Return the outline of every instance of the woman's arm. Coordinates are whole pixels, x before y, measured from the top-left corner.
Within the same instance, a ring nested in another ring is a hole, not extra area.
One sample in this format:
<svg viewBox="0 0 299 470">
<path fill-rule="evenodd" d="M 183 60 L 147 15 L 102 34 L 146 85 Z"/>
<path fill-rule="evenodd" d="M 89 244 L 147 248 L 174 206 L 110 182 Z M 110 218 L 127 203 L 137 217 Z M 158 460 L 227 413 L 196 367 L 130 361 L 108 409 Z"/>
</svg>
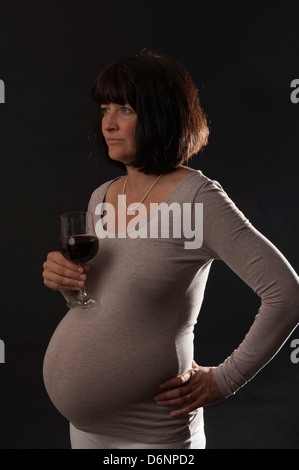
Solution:
<svg viewBox="0 0 299 470">
<path fill-rule="evenodd" d="M 203 223 L 203 248 L 211 258 L 221 259 L 261 298 L 261 306 L 250 329 L 239 347 L 220 365 L 214 368 L 207 368 L 206 375 L 196 366 L 186 373 L 170 380 L 165 384 L 172 389 L 159 395 L 154 399 L 165 406 L 172 406 L 169 400 L 178 400 L 175 405 L 180 407 L 177 413 L 191 411 L 199 406 L 211 404 L 220 391 L 219 399 L 233 394 L 248 381 L 254 377 L 256 373 L 270 361 L 273 356 L 277 353 L 299 322 L 299 281 L 298 276 L 285 258 L 272 243 L 256 230 L 236 207 L 219 185 L 208 180 L 195 197 L 195 201 L 203 203 L 204 218 Z M 186 407 L 186 401 L 190 394 L 194 401 Z M 184 378 L 188 377 L 187 382 Z"/>
<path fill-rule="evenodd" d="M 258 371 L 268 363 L 279 350 L 298 324 L 299 320 L 299 278 L 287 260 L 273 244 L 253 227 L 218 184 L 209 183 L 202 196 L 196 196 L 203 198 L 204 208 L 206 215 L 204 219 L 204 243 L 213 252 L 214 257 L 222 260 L 260 297 L 261 305 L 258 312 L 254 313 L 255 319 L 245 338 L 236 350 L 219 366 L 213 369 L 215 379 L 224 396 L 228 396 L 234 393 L 248 381 L 253 378 Z"/>
</svg>

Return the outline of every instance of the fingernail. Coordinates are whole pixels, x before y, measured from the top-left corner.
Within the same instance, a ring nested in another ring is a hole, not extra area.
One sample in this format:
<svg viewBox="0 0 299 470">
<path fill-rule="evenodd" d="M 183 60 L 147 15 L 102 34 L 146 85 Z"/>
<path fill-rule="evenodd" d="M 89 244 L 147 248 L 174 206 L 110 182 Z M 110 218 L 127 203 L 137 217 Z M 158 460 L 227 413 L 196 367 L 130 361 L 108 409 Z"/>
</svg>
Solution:
<svg viewBox="0 0 299 470">
<path fill-rule="evenodd" d="M 82 273 L 84 272 L 84 269 L 81 267 L 79 267 L 78 270 L 81 274 Z"/>
<path fill-rule="evenodd" d="M 86 275 L 82 274 L 80 277 L 80 279 L 84 281 L 85 279 L 86 281 Z"/>
<path fill-rule="evenodd" d="M 83 287 L 84 283 L 85 282 L 79 281 L 78 284 L 80 287 Z"/>
</svg>

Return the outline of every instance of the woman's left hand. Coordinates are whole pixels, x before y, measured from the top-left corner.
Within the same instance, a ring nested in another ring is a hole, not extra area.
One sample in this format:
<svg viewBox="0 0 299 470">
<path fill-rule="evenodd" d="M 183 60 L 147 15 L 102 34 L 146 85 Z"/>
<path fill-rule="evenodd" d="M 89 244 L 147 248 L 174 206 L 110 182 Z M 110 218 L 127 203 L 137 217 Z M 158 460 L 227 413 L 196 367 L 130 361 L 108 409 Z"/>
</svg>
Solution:
<svg viewBox="0 0 299 470">
<path fill-rule="evenodd" d="M 173 407 L 176 408 L 170 412 L 171 416 L 179 416 L 190 412 L 201 407 L 217 403 L 223 400 L 224 397 L 218 387 L 213 375 L 212 368 L 199 366 L 193 361 L 191 369 L 181 374 L 162 383 L 159 388 L 166 391 L 162 391 L 153 398 L 158 406 Z"/>
</svg>

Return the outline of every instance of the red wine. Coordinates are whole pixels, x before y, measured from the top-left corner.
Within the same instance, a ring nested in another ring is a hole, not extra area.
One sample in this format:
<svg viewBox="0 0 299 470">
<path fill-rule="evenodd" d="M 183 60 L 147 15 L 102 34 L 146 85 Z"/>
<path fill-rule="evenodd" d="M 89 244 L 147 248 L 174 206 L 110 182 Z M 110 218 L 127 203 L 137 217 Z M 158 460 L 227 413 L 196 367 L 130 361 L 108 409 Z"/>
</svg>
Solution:
<svg viewBox="0 0 299 470">
<path fill-rule="evenodd" d="M 97 237 L 88 235 L 77 235 L 65 237 L 60 240 L 60 250 L 64 257 L 69 260 L 80 263 L 84 263 L 92 259 L 96 254 L 98 250 L 99 245 Z"/>
</svg>

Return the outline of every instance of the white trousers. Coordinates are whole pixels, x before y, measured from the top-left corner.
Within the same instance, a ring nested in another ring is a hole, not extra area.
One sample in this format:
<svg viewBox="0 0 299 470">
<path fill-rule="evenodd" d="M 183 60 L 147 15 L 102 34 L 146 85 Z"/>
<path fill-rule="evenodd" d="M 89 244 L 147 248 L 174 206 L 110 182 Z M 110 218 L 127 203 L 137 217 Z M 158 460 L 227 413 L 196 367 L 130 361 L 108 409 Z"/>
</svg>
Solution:
<svg viewBox="0 0 299 470">
<path fill-rule="evenodd" d="M 198 428 L 188 440 L 169 444 L 149 444 L 133 441 L 118 437 L 101 434 L 88 433 L 77 429 L 70 423 L 70 437 L 72 449 L 205 449 L 206 441 L 203 425 Z"/>
</svg>

